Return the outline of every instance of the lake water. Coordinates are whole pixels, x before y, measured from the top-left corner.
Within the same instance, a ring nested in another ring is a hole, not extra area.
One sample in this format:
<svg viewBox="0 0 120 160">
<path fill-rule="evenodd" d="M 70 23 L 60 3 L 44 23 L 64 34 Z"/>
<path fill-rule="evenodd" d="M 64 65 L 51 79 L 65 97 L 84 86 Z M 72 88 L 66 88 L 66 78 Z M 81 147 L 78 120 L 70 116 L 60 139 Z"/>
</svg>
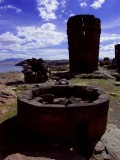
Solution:
<svg viewBox="0 0 120 160">
<path fill-rule="evenodd" d="M 24 69 L 23 68 L 22 66 L 17 66 L 4 64 L 3 66 L 1 63 L 0 68 L 0 73 L 11 72 L 16 72 L 16 71 L 20 72 Z"/>
</svg>

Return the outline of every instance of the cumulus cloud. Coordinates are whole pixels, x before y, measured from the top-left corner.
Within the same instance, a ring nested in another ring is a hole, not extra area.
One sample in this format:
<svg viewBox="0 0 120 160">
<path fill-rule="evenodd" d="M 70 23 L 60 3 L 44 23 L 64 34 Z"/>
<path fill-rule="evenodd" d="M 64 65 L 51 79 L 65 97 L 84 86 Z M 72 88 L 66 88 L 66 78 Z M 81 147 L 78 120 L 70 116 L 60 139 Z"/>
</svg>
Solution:
<svg viewBox="0 0 120 160">
<path fill-rule="evenodd" d="M 85 2 L 81 2 L 83 3 L 80 3 L 81 8 L 82 7 L 86 7 L 88 4 Z"/>
<path fill-rule="evenodd" d="M 19 51 L 25 51 L 25 47 L 21 47 L 22 43 L 24 43 L 24 40 L 18 37 L 12 33 L 11 32 L 7 32 L 0 35 L 0 49 L 4 50 Z"/>
<path fill-rule="evenodd" d="M 37 0 L 37 3 L 39 14 L 40 17 L 45 20 L 48 21 L 51 19 L 57 19 L 57 17 L 55 13 L 58 8 L 59 4 L 57 0 Z"/>
<path fill-rule="evenodd" d="M 58 32 L 55 25 L 51 23 L 47 23 L 45 24 L 44 24 L 39 27 L 34 27 L 36 26 L 30 27 L 19 27 L 17 28 L 18 32 L 18 36 L 20 37 L 24 37 L 25 40 L 27 44 L 25 45 L 27 46 L 31 46 L 35 45 L 33 46 L 37 48 L 45 47 L 49 46 L 58 45 L 65 41 L 66 41 L 66 34 L 62 33 L 63 32 Z"/>
<path fill-rule="evenodd" d="M 59 49 L 60 47 L 58 46 L 67 41 L 67 38 L 65 33 L 61 32 L 58 31 L 56 25 L 55 25 L 51 23 L 46 23 L 38 27 L 33 26 L 23 27 L 17 27 L 16 30 L 16 34 L 14 34 L 10 32 L 6 32 L 2 34 L 0 34 L 0 58 L 2 59 L 9 56 L 12 57 L 17 57 L 30 58 L 34 57 L 38 58 L 41 57 L 45 59 L 59 59 L 66 58 L 68 57 L 67 50 L 68 49 Z M 58 49 L 50 49 L 51 46 L 57 46 Z"/>
<path fill-rule="evenodd" d="M 110 41 L 118 41 L 119 40 L 120 42 L 120 34 L 113 34 L 107 33 L 103 33 L 101 36 L 100 40 L 101 42 Z"/>
<path fill-rule="evenodd" d="M 68 49 L 61 49 L 57 48 L 59 49 L 43 49 L 39 50 L 38 54 L 37 55 L 39 58 L 40 56 L 40 55 L 45 59 L 51 60 L 56 59 L 56 60 L 61 59 L 68 59 L 69 58 L 68 53 Z"/>
<path fill-rule="evenodd" d="M 53 46 L 59 45 L 62 43 L 67 41 L 66 34 L 62 32 L 57 31 L 56 27 L 54 24 L 50 23 L 45 23 L 47 24 L 44 24 L 39 27 L 32 26 L 28 27 L 17 27 L 17 33 L 16 35 L 10 32 L 7 32 L 0 35 L 0 49 L 4 50 L 8 50 L 20 52 L 22 51 L 26 52 L 30 49 L 31 51 L 32 49 L 34 50 L 43 48 Z"/>
<path fill-rule="evenodd" d="M 90 6 L 94 9 L 96 9 L 101 8 L 102 4 L 106 1 L 104 0 L 94 0 L 94 1 Z"/>
<path fill-rule="evenodd" d="M 106 45 L 100 45 L 100 56 L 98 57 L 102 58 L 106 57 L 113 58 L 115 57 L 115 51 L 114 47 L 115 49 L 115 44 L 117 43 L 114 42 L 112 43 L 110 43 Z"/>
<path fill-rule="evenodd" d="M 0 10 L 3 10 L 12 9 L 16 11 L 16 13 L 19 13 L 23 11 L 21 9 L 16 7 L 13 5 L 6 5 L 4 6 L 0 6 Z"/>
<path fill-rule="evenodd" d="M 120 41 L 120 34 L 116 34 L 110 33 L 112 34 L 108 33 L 102 33 L 100 40 L 101 44 L 100 42 L 101 46 L 100 44 L 100 58 L 106 57 L 113 58 L 115 57 L 115 45 L 119 43 Z"/>
<path fill-rule="evenodd" d="M 16 36 L 12 34 L 14 33 L 8 32 L 5 33 L 1 34 L 0 37 L 0 42 L 2 43 L 3 42 L 4 43 L 9 42 L 14 43 L 22 41 Z"/>
</svg>

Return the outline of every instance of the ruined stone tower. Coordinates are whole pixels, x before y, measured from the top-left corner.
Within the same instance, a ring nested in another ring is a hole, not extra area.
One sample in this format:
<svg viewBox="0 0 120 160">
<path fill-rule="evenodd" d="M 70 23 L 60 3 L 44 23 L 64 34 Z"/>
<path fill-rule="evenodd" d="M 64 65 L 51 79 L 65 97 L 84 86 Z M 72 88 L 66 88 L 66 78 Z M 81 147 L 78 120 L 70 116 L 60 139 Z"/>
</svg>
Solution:
<svg viewBox="0 0 120 160">
<path fill-rule="evenodd" d="M 115 45 L 115 60 L 116 64 L 117 72 L 120 73 L 120 44 L 116 44 L 118 45 Z"/>
<path fill-rule="evenodd" d="M 98 64 L 99 50 L 99 46 L 100 36 L 101 30 L 100 19 L 96 18 L 92 15 L 75 15 L 77 16 L 70 17 L 67 23 L 67 27 L 68 43 L 69 55 L 70 71 L 75 72 L 84 73 L 90 73 L 98 69 Z"/>
</svg>

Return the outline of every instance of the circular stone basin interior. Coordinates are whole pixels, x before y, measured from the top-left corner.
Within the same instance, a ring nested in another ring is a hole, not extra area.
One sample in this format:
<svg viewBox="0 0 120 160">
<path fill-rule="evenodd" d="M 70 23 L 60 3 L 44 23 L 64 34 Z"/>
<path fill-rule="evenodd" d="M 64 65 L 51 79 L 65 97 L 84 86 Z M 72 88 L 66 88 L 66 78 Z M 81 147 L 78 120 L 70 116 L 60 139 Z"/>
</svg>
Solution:
<svg viewBox="0 0 120 160">
<path fill-rule="evenodd" d="M 53 86 L 51 87 L 41 87 L 37 89 L 32 90 L 32 100 L 39 102 L 45 105 L 46 104 L 61 104 L 66 106 L 70 106 L 68 105 L 72 104 L 91 103 L 92 103 L 100 98 L 99 96 L 104 93 L 104 92 L 100 90 L 97 88 L 88 87 L 84 86 Z M 40 97 L 42 98 L 39 98 Z"/>
</svg>

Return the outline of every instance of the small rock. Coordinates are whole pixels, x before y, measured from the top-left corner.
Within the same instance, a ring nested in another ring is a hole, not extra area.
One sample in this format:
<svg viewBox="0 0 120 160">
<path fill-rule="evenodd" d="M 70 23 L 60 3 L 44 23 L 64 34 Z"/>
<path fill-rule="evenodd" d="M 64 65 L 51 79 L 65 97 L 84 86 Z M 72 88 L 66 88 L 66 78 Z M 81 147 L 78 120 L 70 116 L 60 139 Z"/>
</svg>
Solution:
<svg viewBox="0 0 120 160">
<path fill-rule="evenodd" d="M 111 96 L 117 96 L 117 94 L 115 93 L 110 93 Z"/>
<path fill-rule="evenodd" d="M 68 104 L 79 104 L 81 102 L 81 98 L 76 98 L 73 96 L 71 96 L 68 101 Z"/>
<path fill-rule="evenodd" d="M 68 85 L 70 83 L 65 79 L 60 79 L 60 80 L 55 82 L 56 85 Z"/>
<path fill-rule="evenodd" d="M 66 105 L 68 101 L 68 99 L 64 98 L 60 98 L 58 99 L 59 103 L 59 104 Z"/>
<path fill-rule="evenodd" d="M 42 103 L 43 102 L 43 98 L 39 97 L 37 97 L 31 100 L 32 101 L 36 101 Z"/>
<path fill-rule="evenodd" d="M 120 86 L 120 82 L 115 82 L 114 85 L 116 86 Z"/>
<path fill-rule="evenodd" d="M 102 137 L 101 140 L 102 142 L 105 146 L 107 151 L 112 158 L 112 160 L 114 159 L 115 160 L 120 160 L 120 129 L 118 128 L 114 125 L 108 125 L 106 132 Z"/>
<path fill-rule="evenodd" d="M 101 154 L 105 149 L 105 147 L 101 141 L 99 141 L 95 147 L 94 152 L 94 154 Z"/>
</svg>

